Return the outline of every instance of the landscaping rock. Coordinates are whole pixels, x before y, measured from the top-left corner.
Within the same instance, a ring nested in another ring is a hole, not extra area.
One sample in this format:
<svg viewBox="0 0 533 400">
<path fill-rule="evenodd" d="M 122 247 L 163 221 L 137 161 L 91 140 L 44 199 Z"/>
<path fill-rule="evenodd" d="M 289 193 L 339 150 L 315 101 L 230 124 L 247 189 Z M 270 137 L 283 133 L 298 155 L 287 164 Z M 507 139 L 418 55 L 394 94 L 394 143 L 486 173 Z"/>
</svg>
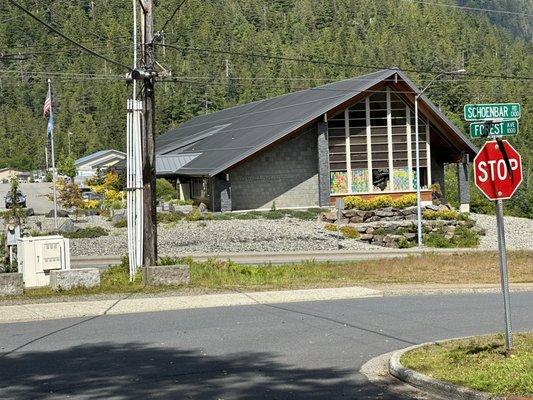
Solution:
<svg viewBox="0 0 533 400">
<path fill-rule="evenodd" d="M 64 218 L 69 216 L 68 212 L 64 210 L 58 210 L 57 213 L 57 217 Z M 54 216 L 54 210 L 51 210 L 44 216 L 48 218 L 53 218 Z"/>
<path fill-rule="evenodd" d="M 191 212 L 193 208 L 193 206 L 191 205 L 177 205 L 179 206 L 174 206 L 176 212 L 181 212 L 185 214 Z"/>
<path fill-rule="evenodd" d="M 362 241 L 366 241 L 371 242 L 374 236 L 372 234 L 368 234 L 364 233 L 366 234 L 361 234 L 360 236 L 360 240 Z"/>
<path fill-rule="evenodd" d="M 382 210 L 377 210 L 375 213 L 376 216 L 381 217 L 391 217 L 395 216 L 395 213 L 393 211 L 389 211 L 384 209 Z"/>
<path fill-rule="evenodd" d="M 52 289 L 57 291 L 64 290 L 69 290 L 77 287 L 88 288 L 96 287 L 100 285 L 100 274 L 98 268 L 80 268 L 82 269 L 58 270 L 54 270 L 50 271 L 50 285 Z"/>
<path fill-rule="evenodd" d="M 207 204 L 201 203 L 198 206 L 198 210 L 200 213 L 204 213 L 207 212 L 208 209 L 206 205 Z"/>
<path fill-rule="evenodd" d="M 170 265 L 166 266 L 151 266 L 147 268 L 147 285 L 171 285 L 175 286 L 182 285 L 188 285 L 190 281 L 190 277 L 189 266 L 185 265 Z"/>
<path fill-rule="evenodd" d="M 412 240 L 416 238 L 418 234 L 410 232 L 406 232 L 402 235 L 408 240 Z"/>
<path fill-rule="evenodd" d="M 376 215 L 373 216 L 365 220 L 364 222 L 369 222 L 367 223 L 381 221 L 381 217 L 380 217 Z"/>
<path fill-rule="evenodd" d="M 333 223 L 334 222 L 337 220 L 337 216 L 336 212 L 328 212 L 322 214 L 322 221 L 327 222 Z"/>
<path fill-rule="evenodd" d="M 111 222 L 114 225 L 123 221 L 126 221 L 127 219 L 126 215 L 122 213 L 118 214 L 117 214 L 112 217 Z"/>
<path fill-rule="evenodd" d="M 14 296 L 23 294 L 23 273 L 0 273 L 0 296 Z"/>
<path fill-rule="evenodd" d="M 34 216 L 35 214 L 35 213 L 33 208 L 29 208 L 27 209 L 26 210 L 26 216 L 31 217 L 29 216 Z"/>
<path fill-rule="evenodd" d="M 350 222 L 353 223 L 359 223 L 363 222 L 363 218 L 359 215 L 356 214 L 350 218 Z"/>
<path fill-rule="evenodd" d="M 58 231 L 61 233 L 71 233 L 76 232 L 80 229 L 79 228 L 75 226 L 74 222 L 70 219 L 67 219 L 59 226 Z"/>
</svg>

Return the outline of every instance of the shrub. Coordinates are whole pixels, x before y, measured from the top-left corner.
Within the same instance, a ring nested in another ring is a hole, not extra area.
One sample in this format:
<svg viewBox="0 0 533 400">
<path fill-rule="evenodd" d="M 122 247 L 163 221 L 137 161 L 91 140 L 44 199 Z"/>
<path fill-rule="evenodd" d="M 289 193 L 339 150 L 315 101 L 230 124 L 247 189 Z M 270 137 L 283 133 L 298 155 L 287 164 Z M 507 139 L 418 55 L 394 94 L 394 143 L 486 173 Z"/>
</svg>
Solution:
<svg viewBox="0 0 533 400">
<path fill-rule="evenodd" d="M 248 213 L 235 213 L 234 218 L 238 220 L 246 220 L 255 219 L 259 218 L 259 215 L 250 212 Z"/>
<path fill-rule="evenodd" d="M 446 238 L 442 229 L 436 232 L 431 232 L 424 236 L 424 242 L 428 247 L 447 248 L 466 248 L 477 247 L 479 244 L 479 236 L 473 231 L 467 227 L 461 226 L 457 226 L 453 236 L 450 240 Z"/>
<path fill-rule="evenodd" d="M 330 223 L 329 223 L 325 225 L 324 228 L 329 231 L 333 231 L 336 232 L 337 230 L 337 225 Z"/>
<path fill-rule="evenodd" d="M 345 238 L 354 239 L 359 237 L 359 232 L 354 227 L 350 226 L 344 226 L 339 229 Z"/>
<path fill-rule="evenodd" d="M 212 215 L 214 221 L 215 220 L 229 220 L 233 219 L 233 215 L 231 213 L 225 212 L 223 213 L 216 213 Z"/>
<path fill-rule="evenodd" d="M 309 210 L 306 211 L 290 210 L 287 213 L 290 217 L 295 218 L 302 220 L 316 220 L 317 218 L 319 213 L 314 212 Z"/>
<path fill-rule="evenodd" d="M 401 209 L 417 205 L 417 198 L 416 194 L 406 194 L 393 201 L 392 207 L 399 208 Z"/>
<path fill-rule="evenodd" d="M 214 216 L 210 213 L 202 213 L 196 208 L 192 210 L 192 211 L 185 215 L 185 220 L 191 222 L 205 220 L 212 220 Z"/>
<path fill-rule="evenodd" d="M 183 220 L 185 216 L 185 214 L 181 212 L 177 211 L 175 212 L 166 212 L 162 213 L 162 212 L 157 213 L 157 222 L 160 223 L 174 223 Z"/>
<path fill-rule="evenodd" d="M 157 200 L 171 199 L 176 197 L 177 193 L 175 189 L 171 183 L 167 180 L 164 178 L 158 178 L 156 181 L 156 196 Z"/>
<path fill-rule="evenodd" d="M 125 219 L 121 219 L 117 221 L 112 225 L 116 228 L 123 228 L 127 227 L 127 220 Z"/>
<path fill-rule="evenodd" d="M 187 200 L 175 199 L 171 199 L 168 204 L 181 206 L 186 205 L 193 205 L 194 203 L 195 202 L 191 199 Z"/>
<path fill-rule="evenodd" d="M 409 241 L 407 238 L 403 237 L 397 241 L 398 248 L 410 248 L 415 246 L 415 244 L 413 241 Z"/>
<path fill-rule="evenodd" d="M 345 209 L 357 209 L 365 211 L 388 207 L 403 208 L 413 206 L 417 204 L 417 199 L 416 194 L 405 194 L 394 201 L 390 195 L 379 195 L 369 199 L 365 199 L 355 196 L 349 196 L 345 197 Z"/>
<path fill-rule="evenodd" d="M 108 231 L 101 227 L 88 227 L 79 230 L 75 232 L 65 233 L 64 232 L 63 236 L 70 239 L 91 238 L 95 238 L 108 235 Z"/>
<path fill-rule="evenodd" d="M 285 213 L 284 213 L 281 211 L 269 211 L 261 214 L 262 217 L 266 219 L 273 220 L 277 220 L 282 219 L 285 217 Z"/>
<path fill-rule="evenodd" d="M 459 219 L 459 213 L 453 210 L 440 210 L 436 211 L 432 210 L 424 210 L 423 213 L 423 218 L 427 220 L 455 220 Z"/>
</svg>

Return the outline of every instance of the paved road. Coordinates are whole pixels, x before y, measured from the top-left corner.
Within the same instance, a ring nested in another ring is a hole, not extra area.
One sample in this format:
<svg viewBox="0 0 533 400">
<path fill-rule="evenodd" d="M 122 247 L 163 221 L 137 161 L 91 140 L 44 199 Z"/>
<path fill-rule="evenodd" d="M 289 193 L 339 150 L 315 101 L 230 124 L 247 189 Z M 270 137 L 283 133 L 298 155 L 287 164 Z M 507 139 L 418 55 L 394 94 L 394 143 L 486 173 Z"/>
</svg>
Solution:
<svg viewBox="0 0 533 400">
<path fill-rule="evenodd" d="M 48 199 L 47 196 L 52 190 L 51 183 L 20 183 L 20 189 L 27 198 L 27 207 L 34 209 L 35 213 L 40 214 L 44 214 L 53 209 L 53 202 Z M 0 211 L 5 210 L 5 203 L 4 199 L 6 194 L 10 188 L 10 184 L 4 184 L 0 183 Z"/>
<path fill-rule="evenodd" d="M 396 399 L 402 398 L 367 382 L 357 371 L 365 361 L 379 354 L 425 341 L 497 331 L 501 328 L 501 297 L 495 294 L 472 295 L 394 297 L 203 309 L 0 325 L 0 399 L 68 398 L 87 399 Z M 512 294 L 515 330 L 533 329 L 533 292 Z"/>
</svg>

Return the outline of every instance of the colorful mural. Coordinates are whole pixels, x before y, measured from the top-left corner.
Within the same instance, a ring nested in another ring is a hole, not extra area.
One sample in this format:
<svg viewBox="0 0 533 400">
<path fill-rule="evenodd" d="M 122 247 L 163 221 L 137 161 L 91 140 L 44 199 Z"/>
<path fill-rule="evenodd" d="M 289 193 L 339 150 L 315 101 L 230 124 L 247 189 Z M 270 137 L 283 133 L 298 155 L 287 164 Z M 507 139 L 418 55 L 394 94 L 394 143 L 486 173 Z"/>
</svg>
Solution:
<svg viewBox="0 0 533 400">
<path fill-rule="evenodd" d="M 352 169 L 352 180 L 351 189 L 352 193 L 363 193 L 368 192 L 368 169 Z"/>
<path fill-rule="evenodd" d="M 394 190 L 409 190 L 409 169 L 406 167 L 402 168 L 396 168 L 393 170 L 393 174 Z"/>
<path fill-rule="evenodd" d="M 335 194 L 340 193 L 346 193 L 348 192 L 347 183 L 347 172 L 343 171 L 344 172 L 330 172 L 330 183 L 331 193 Z"/>
</svg>

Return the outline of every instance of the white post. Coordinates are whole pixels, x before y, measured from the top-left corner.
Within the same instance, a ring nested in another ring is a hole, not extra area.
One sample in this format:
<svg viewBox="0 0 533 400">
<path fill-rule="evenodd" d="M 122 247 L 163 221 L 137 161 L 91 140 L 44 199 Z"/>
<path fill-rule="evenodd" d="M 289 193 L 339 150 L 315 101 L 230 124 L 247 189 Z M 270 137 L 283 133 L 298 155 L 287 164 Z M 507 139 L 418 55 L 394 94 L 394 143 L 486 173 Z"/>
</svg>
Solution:
<svg viewBox="0 0 533 400">
<path fill-rule="evenodd" d="M 423 234 L 422 225 L 421 200 L 420 179 L 420 163 L 419 134 L 418 111 L 418 101 L 419 95 L 415 95 L 415 136 L 416 168 L 416 183 L 417 205 L 417 225 L 418 247 L 420 248 L 422 245 L 422 238 Z"/>
<path fill-rule="evenodd" d="M 58 229 L 57 216 L 57 195 L 56 190 L 57 174 L 55 166 L 54 140 L 53 124 L 50 133 L 51 143 L 52 173 L 53 177 L 52 181 L 53 185 L 53 193 L 54 215 L 54 230 L 56 233 Z M 53 112 L 52 107 L 52 99 L 50 99 L 51 104 L 50 105 L 50 117 L 53 118 L 52 115 Z M 51 95 L 51 81 L 52 80 L 48 79 L 48 88 Z"/>
</svg>

